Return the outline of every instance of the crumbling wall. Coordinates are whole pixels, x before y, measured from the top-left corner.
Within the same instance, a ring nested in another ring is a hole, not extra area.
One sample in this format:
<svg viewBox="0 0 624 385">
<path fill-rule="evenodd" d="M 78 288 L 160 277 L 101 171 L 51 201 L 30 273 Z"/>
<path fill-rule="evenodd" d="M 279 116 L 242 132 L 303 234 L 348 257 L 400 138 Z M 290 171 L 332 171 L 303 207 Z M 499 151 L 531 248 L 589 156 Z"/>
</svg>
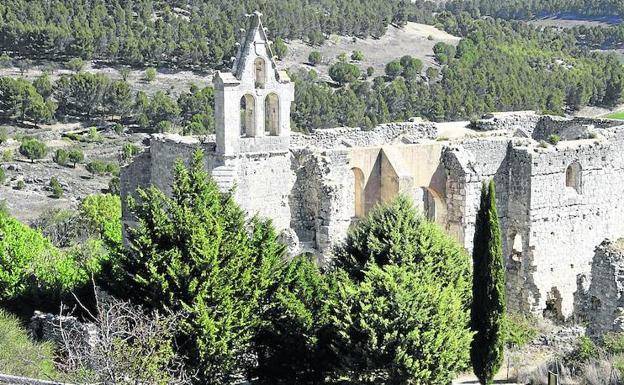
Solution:
<svg viewBox="0 0 624 385">
<path fill-rule="evenodd" d="M 553 116 L 542 116 L 537 124 L 534 131 L 530 136 L 537 141 L 543 140 L 547 141 L 551 135 L 558 135 L 563 140 L 570 140 L 587 139 L 593 136 L 597 130 L 603 129 L 619 125 L 620 123 L 613 120 L 577 117 L 573 118 L 569 118 Z"/>
<path fill-rule="evenodd" d="M 473 127 L 475 130 L 486 131 L 503 130 L 514 131 L 521 130 L 526 136 L 530 137 L 541 117 L 532 111 L 515 111 L 513 112 L 496 113 L 491 116 L 492 117 L 480 119 L 474 122 Z"/>
<path fill-rule="evenodd" d="M 612 241 L 608 239 L 596 247 L 594 256 L 592 260 L 590 274 L 579 276 L 579 284 L 575 306 L 575 312 L 579 319 L 588 325 L 587 331 L 590 336 L 599 336 L 608 332 L 624 332 L 624 240 Z M 587 288 L 583 283 L 590 279 L 590 283 Z"/>
<path fill-rule="evenodd" d="M 321 264 L 327 264 L 331 255 L 332 247 L 344 239 L 355 213 L 354 190 L 354 176 L 349 166 L 349 155 L 347 151 L 341 150 L 335 150 L 320 153 L 305 149 L 294 152 L 295 156 L 292 165 L 296 178 L 290 197 L 291 209 L 291 226 L 298 236 L 304 250 L 317 250 Z"/>
<path fill-rule="evenodd" d="M 589 273 L 595 247 L 606 237 L 617 237 L 624 233 L 624 223 L 621 219 L 624 214 L 621 192 L 624 185 L 624 160 L 621 155 L 621 143 L 600 142 L 591 140 L 564 143 L 546 148 L 534 147 L 528 149 L 532 164 L 530 179 L 530 213 L 527 225 L 530 231 L 528 247 L 535 267 L 532 278 L 539 292 L 538 300 L 532 309 L 538 312 L 543 310 L 559 319 L 569 318 L 572 314 L 577 275 Z M 567 167 L 577 164 L 579 169 L 576 178 L 579 182 L 578 189 L 568 185 Z"/>
<path fill-rule="evenodd" d="M 252 153 L 241 154 L 238 159 L 228 162 L 236 165 L 235 186 L 235 198 L 239 205 L 251 215 L 258 215 L 264 218 L 270 218 L 278 231 L 282 231 L 290 228 L 291 220 L 290 196 L 295 180 L 295 175 L 291 168 L 292 154 L 288 151 Z"/>
<path fill-rule="evenodd" d="M 434 123 L 424 122 L 403 122 L 399 123 L 389 123 L 380 125 L 370 130 L 346 127 L 314 130 L 311 134 L 292 134 L 290 139 L 291 147 L 297 148 L 306 147 L 313 147 L 325 149 L 332 149 L 350 147 L 357 147 L 378 146 L 406 141 L 409 143 L 419 139 L 435 139 L 437 136 L 437 129 Z"/>
<path fill-rule="evenodd" d="M 507 302 L 510 309 L 515 311 L 527 313 L 533 311 L 541 296 L 533 280 L 533 273 L 535 269 L 533 258 L 532 249 L 529 245 L 531 236 L 530 225 L 530 211 L 532 162 L 531 155 L 526 147 L 510 147 L 508 157 L 509 177 L 508 181 L 507 224 L 502 233 L 506 271 Z"/>
</svg>

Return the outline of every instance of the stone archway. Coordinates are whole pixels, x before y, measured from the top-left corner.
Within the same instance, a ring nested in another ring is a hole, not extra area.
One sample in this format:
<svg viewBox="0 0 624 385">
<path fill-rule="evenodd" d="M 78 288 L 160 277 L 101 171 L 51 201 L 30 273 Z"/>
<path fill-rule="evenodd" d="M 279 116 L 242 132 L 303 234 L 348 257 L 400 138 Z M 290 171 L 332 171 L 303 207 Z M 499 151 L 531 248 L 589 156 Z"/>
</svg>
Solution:
<svg viewBox="0 0 624 385">
<path fill-rule="evenodd" d="M 250 94 L 246 94 L 241 97 L 240 102 L 240 137 L 252 136 L 254 134 L 255 130 L 256 121 L 255 116 L 255 98 Z"/>
<path fill-rule="evenodd" d="M 279 135 L 279 126 L 280 122 L 279 115 L 279 98 L 276 93 L 272 93 L 267 95 L 265 99 L 265 135 L 271 136 L 275 136 Z"/>
<path fill-rule="evenodd" d="M 254 79 L 256 88 L 264 88 L 266 81 L 266 61 L 262 58 L 259 57 L 254 60 Z"/>
</svg>

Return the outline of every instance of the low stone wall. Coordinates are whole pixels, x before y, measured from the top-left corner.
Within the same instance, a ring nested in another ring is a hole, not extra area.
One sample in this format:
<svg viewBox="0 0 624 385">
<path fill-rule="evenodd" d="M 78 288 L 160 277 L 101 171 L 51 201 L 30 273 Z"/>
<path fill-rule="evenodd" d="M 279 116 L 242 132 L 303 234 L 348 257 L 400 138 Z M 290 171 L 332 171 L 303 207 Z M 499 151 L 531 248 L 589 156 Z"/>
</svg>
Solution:
<svg viewBox="0 0 624 385">
<path fill-rule="evenodd" d="M 496 113 L 490 118 L 479 119 L 474 123 L 473 128 L 480 131 L 486 131 L 507 130 L 512 131 L 521 130 L 530 136 L 541 117 L 532 111 L 519 111 L 515 112 Z"/>
<path fill-rule="evenodd" d="M 360 128 L 351 128 L 347 127 L 315 130 L 312 134 L 299 134 L 293 133 L 291 137 L 291 147 L 314 147 L 326 149 L 332 148 L 361 147 L 385 145 L 400 142 L 402 138 L 407 137 L 411 141 L 422 139 L 436 139 L 438 131 L 434 123 L 426 122 L 400 122 L 394 123 L 382 124 L 370 130 L 364 130 Z"/>
</svg>

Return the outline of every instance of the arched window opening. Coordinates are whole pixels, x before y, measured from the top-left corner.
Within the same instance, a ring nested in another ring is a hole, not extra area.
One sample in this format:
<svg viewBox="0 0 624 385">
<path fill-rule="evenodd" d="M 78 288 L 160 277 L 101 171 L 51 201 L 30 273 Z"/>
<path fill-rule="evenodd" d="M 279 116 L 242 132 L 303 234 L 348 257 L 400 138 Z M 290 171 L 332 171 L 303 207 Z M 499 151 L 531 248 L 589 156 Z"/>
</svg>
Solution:
<svg viewBox="0 0 624 385">
<path fill-rule="evenodd" d="M 277 95 L 271 92 L 265 99 L 265 134 L 268 135 L 275 136 L 279 135 L 279 100 Z"/>
<path fill-rule="evenodd" d="M 566 187 L 574 190 L 576 193 L 581 194 L 582 190 L 582 170 L 580 165 L 578 162 L 574 162 L 567 167 L 566 172 Z"/>
<path fill-rule="evenodd" d="M 357 168 L 352 169 L 354 176 L 354 193 L 355 197 L 354 217 L 359 218 L 363 218 L 365 215 L 365 177 L 361 169 Z"/>
<path fill-rule="evenodd" d="M 249 94 L 247 94 L 240 98 L 240 134 L 242 137 L 249 136 L 253 135 L 255 128 L 255 100 L 253 96 Z"/>
<path fill-rule="evenodd" d="M 266 81 L 266 66 L 265 61 L 263 58 L 257 57 L 254 62 L 255 74 L 255 87 L 258 88 L 264 88 Z"/>
</svg>

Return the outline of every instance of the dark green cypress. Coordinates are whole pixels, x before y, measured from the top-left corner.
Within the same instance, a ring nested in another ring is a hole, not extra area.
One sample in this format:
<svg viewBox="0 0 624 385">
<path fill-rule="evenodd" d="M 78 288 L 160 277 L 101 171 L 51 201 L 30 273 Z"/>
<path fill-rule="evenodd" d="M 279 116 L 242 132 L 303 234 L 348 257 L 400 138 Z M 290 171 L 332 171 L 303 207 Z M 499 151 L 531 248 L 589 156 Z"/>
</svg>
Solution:
<svg viewBox="0 0 624 385">
<path fill-rule="evenodd" d="M 474 268 L 473 289 L 473 301 L 471 314 L 472 328 L 475 334 L 471 348 L 471 357 L 474 373 L 482 384 L 491 384 L 494 376 L 503 364 L 505 300 L 504 265 L 501 242 L 501 235 L 496 206 L 495 185 L 491 180 L 487 186 L 485 182 L 482 188 L 480 208 L 477 214 L 473 248 L 473 264 Z"/>
</svg>

